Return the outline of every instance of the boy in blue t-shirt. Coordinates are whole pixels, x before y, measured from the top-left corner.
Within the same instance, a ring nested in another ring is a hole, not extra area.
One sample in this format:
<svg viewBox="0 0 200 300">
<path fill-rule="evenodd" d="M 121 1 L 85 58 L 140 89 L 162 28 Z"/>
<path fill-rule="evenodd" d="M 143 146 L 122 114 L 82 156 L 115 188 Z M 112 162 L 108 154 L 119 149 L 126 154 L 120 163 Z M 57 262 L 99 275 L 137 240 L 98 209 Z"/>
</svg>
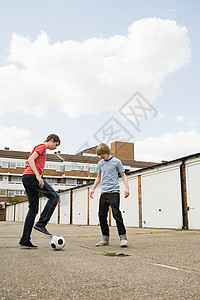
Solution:
<svg viewBox="0 0 200 300">
<path fill-rule="evenodd" d="M 118 173 L 120 173 L 125 185 L 125 189 L 124 196 L 126 199 L 129 195 L 129 187 L 128 183 L 127 178 L 124 172 L 124 168 L 120 160 L 112 156 L 111 157 L 109 146 L 103 143 L 97 147 L 97 155 L 103 159 L 99 161 L 97 168 L 97 177 L 90 193 L 90 197 L 93 198 L 94 191 L 101 181 L 101 194 L 99 204 L 99 217 L 100 225 L 102 233 L 102 240 L 95 246 L 105 246 L 109 244 L 109 227 L 107 222 L 107 218 L 110 204 L 111 205 L 112 213 L 116 223 L 121 243 L 121 247 L 127 247 L 128 243 L 126 235 L 126 229 L 125 229 L 121 212 L 119 208 L 120 200 L 120 190 L 118 177 Z"/>
</svg>

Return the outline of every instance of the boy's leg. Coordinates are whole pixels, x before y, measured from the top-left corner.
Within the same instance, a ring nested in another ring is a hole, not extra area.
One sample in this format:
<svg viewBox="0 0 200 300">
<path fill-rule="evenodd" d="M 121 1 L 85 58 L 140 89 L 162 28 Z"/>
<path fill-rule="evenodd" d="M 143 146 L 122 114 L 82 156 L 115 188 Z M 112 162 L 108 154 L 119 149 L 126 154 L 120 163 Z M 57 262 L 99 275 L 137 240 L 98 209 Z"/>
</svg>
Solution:
<svg viewBox="0 0 200 300">
<path fill-rule="evenodd" d="M 40 218 L 37 223 L 36 226 L 41 227 L 45 227 L 50 219 L 52 215 L 59 200 L 59 196 L 57 192 L 44 180 L 44 187 L 42 188 L 41 189 L 38 185 L 38 191 L 48 198 L 48 200 L 41 214 Z"/>
<path fill-rule="evenodd" d="M 111 193 L 110 196 L 110 202 L 113 216 L 116 222 L 117 227 L 119 236 L 125 236 L 126 234 L 126 230 L 124 225 L 122 216 L 121 212 L 119 208 L 120 200 L 120 194 L 118 193 Z"/>
<path fill-rule="evenodd" d="M 127 247 L 128 245 L 127 237 L 126 234 L 126 230 L 124 226 L 123 219 L 121 213 L 121 212 L 119 209 L 120 198 L 120 194 L 118 193 L 111 193 L 110 200 L 110 202 L 114 219 L 116 220 L 117 227 L 119 236 L 120 236 L 120 243 L 121 247 Z"/>
<path fill-rule="evenodd" d="M 96 244 L 96 246 L 104 246 L 109 245 L 109 227 L 107 222 L 107 218 L 109 209 L 109 203 L 106 194 L 102 194 L 100 198 L 99 205 L 99 217 L 100 225 L 102 233 L 102 237 L 101 241 Z"/>
<path fill-rule="evenodd" d="M 27 176 L 21 180 L 23 180 L 24 187 L 25 187 L 29 203 L 29 211 L 28 211 L 24 225 L 23 234 L 20 240 L 20 243 L 25 243 L 30 242 L 30 237 L 32 230 L 34 224 L 35 218 L 38 212 L 39 202 L 39 193 L 31 188 L 32 183 L 33 181 L 33 177 L 29 176 Z"/>
<path fill-rule="evenodd" d="M 103 237 L 104 236 L 110 237 L 109 236 L 109 228 L 108 224 L 107 219 L 109 208 L 109 204 L 107 196 L 107 194 L 103 194 L 100 196 L 99 207 L 99 217 L 100 225 Z"/>
</svg>

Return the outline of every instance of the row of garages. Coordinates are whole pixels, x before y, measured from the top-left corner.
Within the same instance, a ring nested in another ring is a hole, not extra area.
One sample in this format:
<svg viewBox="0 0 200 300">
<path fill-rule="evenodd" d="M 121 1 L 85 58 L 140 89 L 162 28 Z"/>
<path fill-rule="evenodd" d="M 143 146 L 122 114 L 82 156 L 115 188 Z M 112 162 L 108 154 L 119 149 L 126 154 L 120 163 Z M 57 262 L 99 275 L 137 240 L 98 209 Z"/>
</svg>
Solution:
<svg viewBox="0 0 200 300">
<path fill-rule="evenodd" d="M 200 229 L 200 154 L 196 154 L 152 167 L 132 172 L 128 177 L 130 191 L 130 195 L 126 200 L 123 196 L 124 190 L 124 184 L 120 178 L 121 194 L 121 210 L 126 227 L 172 228 L 182 229 L 180 228 Z M 60 200 L 49 223 L 85 225 L 98 225 L 98 205 L 100 194 L 100 186 L 96 189 L 93 200 L 89 196 L 91 186 L 87 185 L 70 189 L 60 194 Z M 28 201 L 12 205 L 6 207 L 6 221 L 24 221 L 28 210 Z M 47 200 L 46 198 L 40 198 L 40 213 L 45 205 Z M 110 212 L 109 221 L 111 226 L 115 226 L 115 221 Z"/>
</svg>

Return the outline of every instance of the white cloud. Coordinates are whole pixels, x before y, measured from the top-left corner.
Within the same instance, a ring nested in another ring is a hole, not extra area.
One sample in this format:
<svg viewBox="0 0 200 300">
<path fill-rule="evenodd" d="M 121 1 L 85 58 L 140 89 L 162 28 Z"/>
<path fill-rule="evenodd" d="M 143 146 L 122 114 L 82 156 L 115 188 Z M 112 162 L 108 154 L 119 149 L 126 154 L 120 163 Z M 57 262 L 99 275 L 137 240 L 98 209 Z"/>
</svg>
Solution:
<svg viewBox="0 0 200 300">
<path fill-rule="evenodd" d="M 12 150 L 18 150 L 31 151 L 34 145 L 30 139 L 30 135 L 31 135 L 29 131 L 22 128 L 10 127 L 11 128 L 8 127 L 0 126 L 0 149 L 5 149 L 3 148 L 8 147 Z"/>
<path fill-rule="evenodd" d="M 196 120 L 194 116 L 189 116 L 187 121 L 186 124 L 191 127 L 193 127 L 193 128 L 197 126 L 197 124 Z"/>
<path fill-rule="evenodd" d="M 174 119 L 178 122 L 186 121 L 185 122 L 186 125 L 194 128 L 197 124 L 194 116 L 185 117 L 180 115 L 181 116 L 178 116 Z"/>
<path fill-rule="evenodd" d="M 182 122 L 184 119 L 184 117 L 182 116 L 178 116 L 174 119 L 178 122 Z"/>
<path fill-rule="evenodd" d="M 200 152 L 200 134 L 194 130 L 188 131 L 181 131 L 177 133 L 168 133 L 156 138 L 149 137 L 143 141 L 139 141 L 135 143 L 135 159 L 138 160 L 151 161 L 160 162 L 163 160 L 171 160 L 192 154 Z"/>
<path fill-rule="evenodd" d="M 47 33 L 42 32 L 34 42 L 29 37 L 22 37 L 14 33 L 11 41 L 8 65 L 0 68 L 0 97 L 1 105 L 0 114 L 6 113 L 12 110 L 32 114 L 41 117 L 45 115 L 51 107 L 56 105 L 58 109 L 71 117 L 76 117 L 85 113 L 94 114 L 106 109 L 117 109 L 138 90 L 149 102 L 162 92 L 162 84 L 165 76 L 184 66 L 190 59 L 190 42 L 187 35 L 187 28 L 179 26 L 175 21 L 156 18 L 147 18 L 133 23 L 128 29 L 127 35 L 115 35 L 108 38 L 93 38 L 80 42 L 70 40 L 51 44 Z"/>
</svg>

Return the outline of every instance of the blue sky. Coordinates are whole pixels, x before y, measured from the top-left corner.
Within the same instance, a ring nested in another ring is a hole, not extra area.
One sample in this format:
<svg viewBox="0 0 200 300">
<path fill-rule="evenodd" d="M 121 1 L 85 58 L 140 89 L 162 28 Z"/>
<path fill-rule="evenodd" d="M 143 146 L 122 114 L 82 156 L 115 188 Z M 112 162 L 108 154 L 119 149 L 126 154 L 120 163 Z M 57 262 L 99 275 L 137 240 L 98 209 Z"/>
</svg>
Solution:
<svg viewBox="0 0 200 300">
<path fill-rule="evenodd" d="M 168 0 L 114 1 L 77 0 L 73 1 L 19 1 L 0 1 L 0 101 L 1 105 L 0 116 L 0 148 L 7 146 L 16 150 L 28 150 L 35 144 L 42 142 L 49 133 L 57 133 L 62 139 L 60 150 L 65 153 L 75 153 L 84 146 L 95 146 L 98 142 L 96 133 L 101 129 L 107 130 L 107 140 L 99 137 L 102 142 L 109 142 L 117 136 L 135 143 L 135 159 L 157 161 L 168 159 L 199 152 L 200 136 L 199 107 L 200 41 L 199 1 L 187 0 L 172 1 Z M 140 92 L 157 112 L 155 117 L 150 109 L 146 118 L 141 117 L 139 131 L 118 111 L 136 92 Z M 108 138 L 108 127 L 118 133 Z M 123 128 L 131 135 L 124 138 Z M 120 128 L 116 126 L 116 119 L 119 123 Z"/>
</svg>

